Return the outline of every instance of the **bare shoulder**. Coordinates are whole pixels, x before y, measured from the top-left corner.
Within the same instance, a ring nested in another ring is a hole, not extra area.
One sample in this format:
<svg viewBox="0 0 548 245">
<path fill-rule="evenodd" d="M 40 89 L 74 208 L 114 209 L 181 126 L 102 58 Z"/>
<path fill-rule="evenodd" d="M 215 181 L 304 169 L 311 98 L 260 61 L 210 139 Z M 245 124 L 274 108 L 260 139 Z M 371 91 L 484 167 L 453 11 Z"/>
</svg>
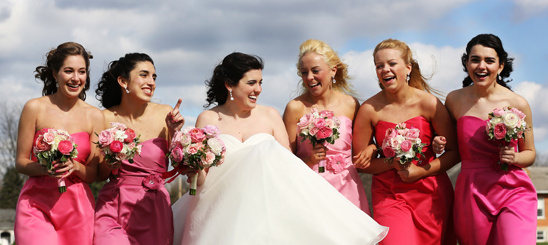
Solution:
<svg viewBox="0 0 548 245">
<path fill-rule="evenodd" d="M 165 104 L 149 103 L 149 105 L 152 110 L 153 111 L 160 114 L 165 114 L 174 109 L 169 105 Z"/>
<path fill-rule="evenodd" d="M 379 108 L 383 106 L 384 104 L 381 92 L 379 92 L 366 100 L 360 105 L 360 109 L 359 110 L 361 114 L 361 111 L 371 111 L 373 112 L 377 110 L 377 108 Z"/>
<path fill-rule="evenodd" d="M 274 117 L 279 118 L 281 117 L 279 113 L 275 108 L 267 106 L 259 105 L 258 104 L 256 108 L 259 113 L 259 115 L 264 115 L 268 117 L 269 118 Z"/>
<path fill-rule="evenodd" d="M 46 105 L 45 101 L 45 97 L 41 97 L 39 98 L 35 98 L 30 100 L 26 102 L 23 108 L 23 112 L 34 113 L 42 110 Z"/>
<path fill-rule="evenodd" d="M 220 119 L 219 118 L 219 112 L 218 107 L 214 107 L 214 108 L 203 111 L 198 115 L 196 122 L 196 126 L 199 127 L 206 125 L 217 125 Z"/>
<path fill-rule="evenodd" d="M 523 111 L 524 110 L 530 110 L 530 106 L 528 102 L 525 98 L 518 94 L 509 90 L 509 92 L 507 96 L 508 100 L 510 100 L 510 104 Z"/>
<path fill-rule="evenodd" d="M 305 112 L 306 111 L 306 107 L 304 103 L 300 99 L 296 98 L 287 103 L 287 104 L 284 111 L 284 117 L 298 117 L 302 116 Z"/>
</svg>

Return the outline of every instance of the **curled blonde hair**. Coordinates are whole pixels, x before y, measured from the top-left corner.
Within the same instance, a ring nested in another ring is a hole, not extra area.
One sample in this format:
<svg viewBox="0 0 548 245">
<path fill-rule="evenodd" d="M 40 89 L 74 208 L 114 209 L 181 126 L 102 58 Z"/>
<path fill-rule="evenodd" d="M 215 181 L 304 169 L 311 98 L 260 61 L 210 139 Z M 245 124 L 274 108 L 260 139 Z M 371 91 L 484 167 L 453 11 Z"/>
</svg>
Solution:
<svg viewBox="0 0 548 245">
<path fill-rule="evenodd" d="M 431 87 L 431 86 L 425 81 L 431 79 L 424 76 L 421 72 L 420 67 L 417 61 L 413 58 L 411 50 L 407 44 L 401 41 L 394 39 L 387 39 L 377 44 L 372 55 L 375 56 L 377 52 L 383 49 L 393 49 L 401 51 L 401 57 L 404 61 L 406 65 L 411 64 L 412 68 L 409 77 L 408 85 L 435 95 L 438 97 L 443 97 L 442 93 L 438 90 Z"/>
<path fill-rule="evenodd" d="M 342 92 L 350 95 L 354 95 L 355 93 L 349 81 L 351 79 L 348 73 L 348 65 L 342 62 L 342 61 L 334 50 L 326 43 L 320 40 L 313 39 L 309 39 L 302 43 L 299 49 L 298 61 L 296 65 L 298 70 L 297 73 L 299 77 L 301 76 L 300 71 L 301 67 L 300 65 L 302 57 L 310 53 L 314 53 L 322 56 L 330 68 L 336 67 L 337 69 L 334 79 L 337 82 L 332 85 L 334 90 Z M 306 93 L 306 87 L 301 78 L 302 89 L 301 94 Z"/>
</svg>

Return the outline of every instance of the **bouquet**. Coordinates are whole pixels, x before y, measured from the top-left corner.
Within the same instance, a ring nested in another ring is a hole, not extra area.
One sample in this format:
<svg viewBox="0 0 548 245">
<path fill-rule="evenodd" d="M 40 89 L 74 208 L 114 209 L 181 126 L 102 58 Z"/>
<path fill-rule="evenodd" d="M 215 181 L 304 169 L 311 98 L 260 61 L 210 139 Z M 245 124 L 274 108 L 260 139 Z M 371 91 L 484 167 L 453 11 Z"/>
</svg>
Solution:
<svg viewBox="0 0 548 245">
<path fill-rule="evenodd" d="M 486 132 L 490 140 L 498 140 L 507 142 L 511 142 L 512 140 L 516 140 L 520 138 L 524 138 L 524 132 L 530 129 L 529 128 L 524 119 L 526 116 L 525 114 L 516 108 L 509 107 L 495 108 L 492 112 L 487 115 L 489 119 L 486 124 Z M 500 165 L 502 170 L 508 170 L 508 165 L 504 163 Z"/>
<path fill-rule="evenodd" d="M 223 163 L 226 150 L 224 143 L 218 136 L 220 132 L 216 126 L 207 125 L 203 128 L 189 127 L 182 131 L 176 132 L 173 137 L 168 154 L 174 168 L 180 168 L 178 169 L 173 169 L 178 172 L 183 166 L 187 166 L 196 171 L 197 171 L 214 166 L 219 166 Z M 197 186 L 197 173 L 191 177 L 190 190 L 190 195 L 195 195 Z M 170 183 L 174 178 L 167 182 Z"/>
<path fill-rule="evenodd" d="M 65 162 L 69 159 L 75 158 L 78 154 L 74 140 L 67 131 L 60 129 L 47 129 L 47 131 L 36 138 L 33 150 L 34 154 L 41 165 L 46 166 L 49 171 L 53 168 L 53 162 Z M 66 187 L 64 178 L 60 178 L 58 181 L 58 188 L 60 193 L 66 192 Z"/>
<path fill-rule="evenodd" d="M 302 116 L 297 124 L 299 132 L 299 134 L 302 138 L 301 142 L 307 139 L 311 142 L 314 147 L 317 144 L 323 144 L 326 142 L 334 145 L 336 139 L 338 139 L 340 134 L 338 131 L 340 126 L 340 122 L 338 118 L 334 116 L 333 111 L 325 110 L 319 111 L 315 108 L 312 108 L 310 113 L 306 114 Z M 325 171 L 325 160 L 321 160 L 319 163 L 319 172 L 321 173 Z"/>
<path fill-rule="evenodd" d="M 140 135 L 136 137 L 135 131 L 121 123 L 111 122 L 111 128 L 103 130 L 98 136 L 98 142 L 94 142 L 105 157 L 107 164 L 112 165 L 118 161 L 128 160 L 129 163 L 133 163 L 133 158 L 141 152 L 142 145 L 139 145 L 140 141 Z M 113 170 L 113 174 L 117 175 L 118 169 Z"/>
<path fill-rule="evenodd" d="M 424 158 L 423 147 L 427 144 L 423 144 L 420 138 L 420 130 L 416 128 L 407 128 L 405 123 L 397 124 L 395 128 L 389 128 L 386 130 L 385 137 L 382 143 L 382 146 L 379 150 L 383 152 L 383 155 L 387 158 L 384 160 L 392 162 L 395 157 L 398 157 L 400 164 L 405 164 L 410 162 L 414 160 L 419 160 L 418 154 Z"/>
</svg>

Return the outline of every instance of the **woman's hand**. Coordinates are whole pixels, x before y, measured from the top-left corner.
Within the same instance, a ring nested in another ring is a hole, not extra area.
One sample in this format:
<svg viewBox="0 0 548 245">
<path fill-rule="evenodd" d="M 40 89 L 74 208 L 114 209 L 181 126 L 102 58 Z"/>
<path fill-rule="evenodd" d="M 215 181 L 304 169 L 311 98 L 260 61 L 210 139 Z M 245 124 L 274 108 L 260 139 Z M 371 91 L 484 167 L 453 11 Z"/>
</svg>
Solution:
<svg viewBox="0 0 548 245">
<path fill-rule="evenodd" d="M 499 149 L 499 155 L 500 163 L 505 163 L 509 165 L 518 162 L 517 158 L 518 156 L 513 146 L 501 146 Z"/>
<path fill-rule="evenodd" d="M 180 130 L 184 124 L 184 117 L 180 114 L 179 109 L 180 106 L 182 102 L 182 99 L 179 99 L 176 104 L 172 111 L 169 112 L 166 116 L 165 120 L 169 130 L 172 135 L 175 132 Z"/>
<path fill-rule="evenodd" d="M 307 165 L 312 168 L 312 166 L 316 165 L 317 164 L 322 160 L 325 160 L 326 158 L 327 148 L 322 144 L 316 144 L 312 149 L 311 154 L 307 162 Z"/>
<path fill-rule="evenodd" d="M 373 156 L 376 156 L 377 147 L 373 144 L 369 145 L 362 151 L 353 157 L 354 158 L 353 162 L 356 168 L 363 169 L 368 167 L 371 163 Z"/>
<path fill-rule="evenodd" d="M 441 154 L 444 152 L 446 143 L 446 138 L 443 136 L 437 136 L 433 139 L 432 144 L 432 148 L 435 154 Z"/>
<path fill-rule="evenodd" d="M 79 163 L 75 161 L 72 160 L 74 159 L 68 159 L 68 160 L 64 162 L 56 161 L 53 162 L 52 165 L 53 166 L 51 170 L 47 170 L 48 175 L 55 178 L 59 179 L 68 177 L 69 176 L 75 171 L 79 171 L 80 167 Z"/>
<path fill-rule="evenodd" d="M 402 167 L 395 167 L 397 170 L 397 172 L 400 177 L 402 181 L 409 183 L 414 182 L 420 179 L 424 176 L 425 172 L 423 168 L 419 167 L 414 164 L 410 163 L 403 164 L 403 165 L 398 162 L 394 164 L 401 166 Z"/>
</svg>

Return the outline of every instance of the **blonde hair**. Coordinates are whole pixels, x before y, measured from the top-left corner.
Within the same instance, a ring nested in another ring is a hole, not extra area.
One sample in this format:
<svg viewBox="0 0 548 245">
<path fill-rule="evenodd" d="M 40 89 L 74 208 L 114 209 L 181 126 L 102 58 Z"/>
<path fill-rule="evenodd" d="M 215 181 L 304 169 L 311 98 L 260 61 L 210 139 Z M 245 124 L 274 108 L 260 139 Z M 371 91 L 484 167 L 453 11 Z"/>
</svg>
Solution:
<svg viewBox="0 0 548 245">
<path fill-rule="evenodd" d="M 429 78 L 425 77 L 421 72 L 418 62 L 413 58 L 411 50 L 407 44 L 401 41 L 394 39 L 386 39 L 378 44 L 374 49 L 373 56 L 379 51 L 383 49 L 393 49 L 401 51 L 401 57 L 407 65 L 411 64 L 412 68 L 409 77 L 409 86 L 414 87 L 418 89 L 423 90 L 429 93 L 437 95 L 437 97 L 443 97 L 442 93 L 438 90 L 433 88 L 426 82 Z"/>
<path fill-rule="evenodd" d="M 299 49 L 299 55 L 298 61 L 296 65 L 298 70 L 297 73 L 299 77 L 301 76 L 300 71 L 301 67 L 300 65 L 302 57 L 310 53 L 314 53 L 323 56 L 325 61 L 330 68 L 334 67 L 338 68 L 334 77 L 335 82 L 332 84 L 334 90 L 342 92 L 346 94 L 354 95 L 355 93 L 349 81 L 351 79 L 348 73 L 348 65 L 342 62 L 335 51 L 326 43 L 322 41 L 313 39 L 309 39 L 302 43 Z M 306 92 L 306 87 L 301 79 L 302 89 L 303 89 L 301 94 Z"/>
</svg>

